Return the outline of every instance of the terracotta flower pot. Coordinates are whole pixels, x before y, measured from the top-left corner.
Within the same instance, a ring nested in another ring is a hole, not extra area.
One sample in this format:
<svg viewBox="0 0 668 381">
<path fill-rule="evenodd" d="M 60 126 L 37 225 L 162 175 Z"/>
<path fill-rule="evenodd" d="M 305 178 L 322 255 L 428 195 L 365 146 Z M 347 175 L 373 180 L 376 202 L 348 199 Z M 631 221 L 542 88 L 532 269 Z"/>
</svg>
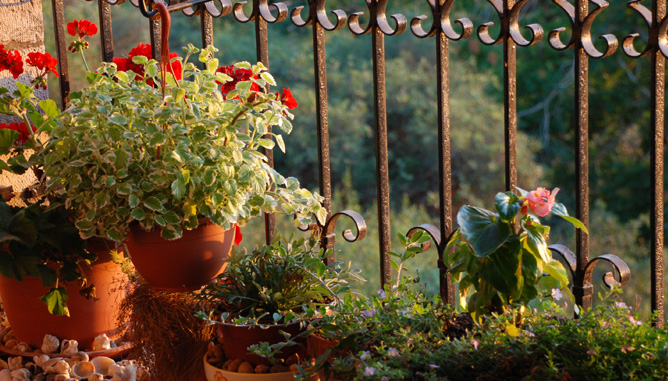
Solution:
<svg viewBox="0 0 668 381">
<path fill-rule="evenodd" d="M 204 358 L 204 368 L 207 381 L 291 381 L 295 380 L 295 374 L 291 372 L 256 374 L 232 372 L 218 368 L 208 362 L 206 356 Z M 310 381 L 315 381 L 319 380 L 318 374 L 309 378 Z"/>
<path fill-rule="evenodd" d="M 110 337 L 117 336 L 120 332 L 117 321 L 118 306 L 127 293 L 127 276 L 122 271 L 120 265 L 112 262 L 107 249 L 100 246 L 88 245 L 90 249 L 98 255 L 98 259 L 90 269 L 83 265 L 86 278 L 95 285 L 97 301 L 87 299 L 79 294 L 80 286 L 75 282 L 71 282 L 66 286 L 69 297 L 67 304 L 71 317 L 51 315 L 40 298 L 49 291 L 49 287 L 43 286 L 40 278 L 28 277 L 21 282 L 0 275 L 0 295 L 8 321 L 19 341 L 25 342 L 36 348 L 40 348 L 45 334 L 51 334 L 61 339 L 73 339 L 77 341 L 81 350 L 92 348 L 94 338 L 104 333 Z"/>
<path fill-rule="evenodd" d="M 136 269 L 153 289 L 171 292 L 192 291 L 197 290 L 210 282 L 224 271 L 234 241 L 235 231 L 235 225 L 229 231 L 213 224 L 200 222 L 199 226 L 192 230 L 184 230 L 182 238 L 169 241 L 161 237 L 159 229 L 149 232 L 144 231 L 137 224 L 132 226 L 127 244 L 131 259 Z"/>
<path fill-rule="evenodd" d="M 287 332 L 294 337 L 304 330 L 299 323 L 295 323 L 284 325 L 271 325 L 266 328 L 254 325 L 238 325 L 226 323 L 219 323 L 217 326 L 218 337 L 222 339 L 223 350 L 227 359 L 241 359 L 249 362 L 255 365 L 262 364 L 269 365 L 269 360 L 253 354 L 249 354 L 248 347 L 254 344 L 258 344 L 262 342 L 267 342 L 271 344 L 278 343 L 285 340 L 284 336 L 279 331 Z M 306 338 L 299 338 L 295 340 L 302 345 L 289 346 L 282 349 L 282 354 L 276 357 L 286 359 L 296 353 L 301 359 L 305 358 L 306 352 Z"/>
</svg>

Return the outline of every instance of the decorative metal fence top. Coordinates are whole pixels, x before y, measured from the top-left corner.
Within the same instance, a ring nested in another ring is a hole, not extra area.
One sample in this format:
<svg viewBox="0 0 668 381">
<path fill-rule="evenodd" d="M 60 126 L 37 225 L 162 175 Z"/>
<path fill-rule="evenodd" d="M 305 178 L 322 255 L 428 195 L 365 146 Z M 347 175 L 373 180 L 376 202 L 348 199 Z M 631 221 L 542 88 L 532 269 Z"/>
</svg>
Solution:
<svg viewBox="0 0 668 381">
<path fill-rule="evenodd" d="M 357 235 L 347 230 L 343 236 L 347 241 L 359 240 L 366 235 L 366 225 L 358 213 L 351 211 L 332 213 L 327 86 L 326 47 L 325 33 L 348 27 L 353 35 L 370 35 L 373 65 L 375 149 L 380 253 L 380 271 L 384 282 L 389 281 L 390 219 L 387 113 L 385 38 L 400 35 L 409 27 L 414 36 L 421 39 L 433 38 L 435 44 L 438 106 L 439 156 L 433 159 L 439 167 L 439 227 L 433 224 L 422 224 L 411 230 L 422 229 L 432 236 L 437 249 L 443 299 L 453 301 L 454 293 L 443 259 L 446 243 L 453 230 L 452 179 L 450 130 L 449 43 L 473 38 L 475 22 L 465 16 L 452 21 L 451 15 L 458 7 L 457 0 L 424 0 L 425 9 L 431 14 L 415 16 L 409 23 L 405 15 L 388 13 L 389 0 L 361 0 L 357 2 L 363 11 L 348 13 L 340 9 L 328 10 L 328 0 L 305 0 L 290 9 L 291 3 L 262 0 L 235 2 L 228 0 L 190 0 L 181 2 L 166 1 L 167 10 L 200 17 L 203 45 L 211 44 L 213 40 L 212 19 L 228 16 L 241 23 L 253 23 L 255 27 L 257 59 L 268 64 L 268 47 L 267 24 L 289 22 L 300 28 L 310 27 L 313 32 L 314 86 L 316 93 L 320 192 L 324 195 L 329 217 L 328 223 L 315 228 L 323 230 L 322 243 L 326 248 L 334 245 L 334 226 L 339 217 L 346 216 L 353 220 L 357 228 Z M 664 320 L 663 259 L 664 213 L 663 182 L 665 59 L 668 54 L 668 25 L 665 0 L 646 0 L 651 9 L 642 5 L 643 0 L 631 0 L 627 5 L 647 23 L 647 43 L 640 52 L 633 45 L 639 34 L 629 30 L 623 41 L 623 51 L 630 58 L 648 57 L 652 79 L 647 85 L 651 94 L 651 171 L 650 175 L 652 207 L 649 211 L 651 228 L 652 308 L 658 315 L 657 325 L 661 326 Z M 597 19 L 610 5 L 604 0 L 552 0 L 552 5 L 565 12 L 563 23 L 569 26 L 570 37 L 565 41 L 566 27 L 560 27 L 548 32 L 548 44 L 552 49 L 573 55 L 575 135 L 576 217 L 589 227 L 589 60 L 609 57 L 617 50 L 618 40 L 613 34 L 601 35 L 603 49 L 597 48 L 592 30 Z M 491 36 L 493 22 L 483 22 L 477 26 L 477 39 L 485 45 L 502 45 L 504 80 L 505 189 L 512 190 L 517 184 L 517 47 L 529 48 L 541 42 L 544 36 L 543 26 L 535 22 L 522 27 L 522 11 L 531 0 L 486 0 L 499 19 L 498 36 Z M 593 292 L 593 268 L 597 263 L 606 262 L 611 264 L 615 273 L 605 273 L 604 280 L 607 285 L 627 283 L 630 271 L 622 259 L 610 253 L 590 258 L 588 235 L 578 232 L 574 251 L 562 246 L 552 247 L 553 252 L 562 256 L 572 274 L 573 294 L 584 307 L 590 306 Z M 64 100 L 68 97 L 69 89 L 64 41 L 63 0 L 53 0 L 57 43 L 61 66 L 61 89 Z M 113 57 L 110 5 L 119 4 L 124 0 L 99 0 L 104 60 L 111 61 Z M 159 52 L 159 29 L 153 0 L 129 0 L 149 21 L 154 52 Z M 271 237 L 272 223 L 268 216 L 267 239 Z"/>
</svg>

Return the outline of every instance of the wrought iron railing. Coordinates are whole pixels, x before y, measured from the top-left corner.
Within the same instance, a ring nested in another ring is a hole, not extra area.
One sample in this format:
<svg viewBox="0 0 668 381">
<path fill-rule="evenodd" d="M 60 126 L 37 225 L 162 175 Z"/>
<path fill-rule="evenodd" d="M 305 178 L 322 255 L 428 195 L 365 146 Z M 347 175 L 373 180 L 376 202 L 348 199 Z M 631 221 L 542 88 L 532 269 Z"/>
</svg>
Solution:
<svg viewBox="0 0 668 381">
<path fill-rule="evenodd" d="M 363 12 L 349 13 L 342 10 L 328 10 L 327 0 L 304 0 L 305 6 L 290 7 L 284 3 L 261 0 L 233 3 L 229 0 L 190 0 L 180 3 L 170 1 L 167 8 L 200 19 L 202 46 L 213 43 L 213 18 L 253 24 L 255 28 L 257 60 L 269 66 L 267 23 L 291 23 L 300 28 L 311 28 L 313 36 L 314 79 L 316 94 L 320 192 L 325 198 L 324 204 L 329 212 L 328 222 L 323 226 L 322 244 L 328 248 L 334 245 L 334 226 L 341 215 L 352 218 L 358 230 L 356 234 L 346 230 L 343 237 L 349 241 L 360 240 L 366 233 L 366 227 L 360 215 L 352 211 L 332 213 L 332 189 L 330 162 L 325 33 L 347 27 L 355 35 L 370 35 L 373 64 L 374 120 L 381 277 L 383 282 L 389 281 L 390 213 L 387 108 L 385 50 L 385 39 L 409 31 L 419 39 L 433 39 L 436 51 L 436 75 L 438 106 L 438 137 L 439 197 L 439 228 L 430 224 L 419 225 L 411 230 L 423 229 L 432 237 L 438 252 L 442 297 L 452 303 L 454 295 L 443 260 L 445 245 L 454 228 L 452 218 L 452 186 L 449 91 L 449 43 L 474 37 L 474 22 L 467 18 L 451 20 L 451 10 L 458 5 L 455 0 L 425 0 L 432 14 L 408 19 L 401 14 L 389 15 L 386 10 L 389 0 L 359 0 L 357 6 L 368 14 L 366 26 L 359 21 Z M 651 68 L 651 152 L 651 253 L 651 309 L 657 313 L 656 326 L 662 326 L 664 321 L 663 241 L 664 233 L 664 209 L 663 190 L 665 59 L 668 55 L 668 19 L 666 15 L 666 0 L 646 0 L 650 9 L 641 4 L 642 0 L 630 0 L 627 5 L 644 19 L 648 27 L 648 42 L 643 52 L 636 51 L 632 43 L 639 34 L 632 34 L 623 39 L 623 52 L 630 58 L 648 58 Z M 589 60 L 609 57 L 618 49 L 618 39 L 613 35 L 604 33 L 605 50 L 598 50 L 594 44 L 592 29 L 598 15 L 609 6 L 604 0 L 552 0 L 553 5 L 565 11 L 564 23 L 569 22 L 570 40 L 562 41 L 565 26 L 548 32 L 548 45 L 554 49 L 572 52 L 574 61 L 576 152 L 576 216 L 589 227 Z M 522 36 L 520 17 L 522 9 L 531 0 L 488 0 L 500 19 L 500 31 L 496 38 L 489 33 L 492 22 L 481 23 L 477 29 L 477 37 L 484 45 L 503 45 L 505 152 L 505 188 L 510 189 L 517 185 L 517 50 L 537 44 L 544 38 L 544 31 L 540 24 L 528 24 L 530 40 Z M 618 256 L 607 254 L 590 259 L 588 235 L 577 232 L 575 253 L 561 245 L 551 246 L 553 253 L 562 256 L 573 276 L 573 291 L 577 302 L 585 307 L 591 306 L 593 290 L 593 268 L 600 260 L 611 263 L 617 274 L 605 273 L 605 284 L 625 284 L 630 277 L 628 266 Z M 70 90 L 64 30 L 63 0 L 52 0 L 60 73 L 61 98 L 67 99 Z M 110 7 L 124 0 L 98 0 L 103 60 L 111 61 L 114 55 Z M 151 0 L 130 0 L 148 19 L 155 58 L 160 56 L 160 20 L 156 19 Z M 266 217 L 267 240 L 276 224 L 271 215 Z"/>
</svg>

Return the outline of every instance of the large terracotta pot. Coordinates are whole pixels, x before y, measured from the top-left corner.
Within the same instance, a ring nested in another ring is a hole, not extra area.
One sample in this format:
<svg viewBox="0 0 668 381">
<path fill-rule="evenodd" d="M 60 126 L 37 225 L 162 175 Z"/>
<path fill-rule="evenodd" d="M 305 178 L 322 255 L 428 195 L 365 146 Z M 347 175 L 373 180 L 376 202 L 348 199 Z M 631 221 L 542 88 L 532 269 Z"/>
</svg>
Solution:
<svg viewBox="0 0 668 381">
<path fill-rule="evenodd" d="M 139 273 L 153 289 L 171 292 L 192 291 L 197 290 L 210 282 L 224 271 L 234 241 L 235 231 L 235 225 L 228 231 L 214 224 L 201 222 L 195 230 L 184 230 L 182 238 L 169 241 L 161 237 L 159 229 L 149 232 L 144 231 L 137 225 L 132 225 L 127 244 L 130 256 L 135 268 Z"/>
<path fill-rule="evenodd" d="M 272 325 L 265 328 L 255 325 L 238 325 L 227 323 L 219 323 L 217 326 L 217 333 L 222 342 L 224 352 L 227 359 L 241 359 L 249 362 L 255 365 L 261 364 L 270 365 L 269 361 L 262 357 L 253 354 L 249 354 L 248 347 L 254 344 L 265 342 L 272 344 L 278 343 L 285 340 L 284 336 L 279 331 L 283 331 L 294 337 L 304 330 L 299 323 Z M 296 353 L 301 359 L 305 358 L 306 352 L 306 338 L 299 338 L 295 340 L 302 345 L 289 346 L 282 349 L 282 353 L 276 356 L 277 358 L 286 359 Z"/>
<path fill-rule="evenodd" d="M 36 348 L 42 347 L 44 334 L 51 334 L 61 339 L 75 339 L 82 350 L 91 348 L 95 337 L 105 333 L 110 337 L 117 336 L 120 332 L 117 321 L 119 304 L 127 294 L 128 278 L 122 271 L 121 266 L 112 262 L 107 249 L 100 245 L 89 245 L 89 249 L 98 255 L 98 259 L 90 269 L 83 266 L 87 279 L 95 285 L 97 301 L 87 299 L 79 294 L 80 286 L 75 282 L 70 282 L 67 287 L 69 298 L 67 304 L 71 317 L 51 315 L 40 298 L 49 291 L 48 287 L 43 286 L 40 278 L 28 277 L 21 282 L 0 275 L 0 295 L 8 321 L 19 341 L 25 342 Z"/>
</svg>

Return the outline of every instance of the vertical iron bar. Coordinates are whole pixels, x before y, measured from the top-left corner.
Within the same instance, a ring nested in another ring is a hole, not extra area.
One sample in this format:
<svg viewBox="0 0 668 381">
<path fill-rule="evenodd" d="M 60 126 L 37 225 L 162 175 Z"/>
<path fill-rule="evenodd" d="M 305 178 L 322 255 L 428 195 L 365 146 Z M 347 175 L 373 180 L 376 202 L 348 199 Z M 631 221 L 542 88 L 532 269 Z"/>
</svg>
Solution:
<svg viewBox="0 0 668 381">
<path fill-rule="evenodd" d="M 452 229 L 452 190 L 451 153 L 449 88 L 449 40 L 442 30 L 436 35 L 437 69 L 437 100 L 439 105 L 438 116 L 439 128 L 438 132 L 439 150 L 439 169 L 440 223 L 441 243 L 446 243 Z M 444 302 L 454 305 L 455 301 L 455 292 L 450 273 L 442 263 L 444 253 L 439 250 L 440 294 Z"/>
<path fill-rule="evenodd" d="M 98 0 L 99 21 L 100 29 L 100 35 L 102 50 L 102 60 L 106 62 L 113 62 L 114 54 L 112 26 L 111 13 L 111 5 L 105 0 Z"/>
<path fill-rule="evenodd" d="M 504 14 L 501 18 L 504 44 L 504 102 L 505 112 L 504 119 L 505 147 L 506 191 L 512 191 L 517 184 L 517 157 L 516 150 L 517 120 L 516 89 L 517 85 L 516 74 L 516 49 L 517 45 L 510 35 L 510 29 L 509 25 L 510 21 L 509 13 L 515 4 L 515 0 L 504 0 Z"/>
<path fill-rule="evenodd" d="M 161 19 L 157 17 L 149 19 L 150 37 L 150 42 L 151 40 L 153 58 L 160 63 L 161 53 Z"/>
<path fill-rule="evenodd" d="M 581 37 L 577 36 L 575 46 L 575 107 L 576 129 L 576 166 L 575 170 L 576 176 L 576 217 L 589 229 L 589 185 L 588 118 L 588 83 L 589 75 L 588 56 L 583 46 Z M 589 237 L 580 229 L 576 229 L 576 246 L 577 266 L 574 278 L 573 292 L 577 303 L 585 309 L 591 307 L 592 302 L 593 286 L 589 284 L 585 285 L 585 267 L 589 261 Z M 577 0 L 575 10 L 575 22 L 581 26 L 589 12 L 588 0 Z M 581 28 L 577 28 L 577 33 L 581 33 Z"/>
<path fill-rule="evenodd" d="M 664 202 L 663 198 L 664 186 L 664 123 L 665 101 L 665 57 L 656 46 L 651 52 L 650 58 L 652 74 L 651 79 L 652 94 L 651 99 L 651 128 L 652 136 L 650 156 L 652 171 L 650 177 L 652 186 L 651 193 L 652 213 L 650 217 L 650 222 L 653 233 L 651 241 L 652 250 L 651 255 L 651 310 L 657 313 L 657 319 L 652 323 L 658 328 L 663 328 L 664 322 L 664 287 L 663 270 L 664 266 L 663 259 L 664 233 Z M 666 17 L 666 0 L 653 0 L 652 23 L 655 28 L 650 28 L 651 33 L 658 33 L 658 25 Z M 649 41 L 658 41 L 658 36 L 656 36 Z"/>
<path fill-rule="evenodd" d="M 52 0 L 55 39 L 56 45 L 56 51 L 58 58 L 58 64 L 59 80 L 61 96 L 61 107 L 63 110 L 68 102 L 70 91 L 70 85 L 68 63 L 67 50 L 65 32 L 64 9 L 63 0 Z"/>
<path fill-rule="evenodd" d="M 253 0 L 253 13 L 255 16 L 256 50 L 257 60 L 269 68 L 268 37 L 267 22 L 261 15 L 259 7 L 260 7 L 260 0 Z M 267 244 L 270 244 L 273 238 L 273 233 L 276 227 L 276 218 L 274 214 L 265 214 L 265 236 Z M 273 150 L 269 149 L 263 149 L 264 153 L 268 160 L 268 164 L 272 167 L 274 166 Z M 272 132 L 270 127 L 268 133 Z"/>
<path fill-rule="evenodd" d="M 214 42 L 213 37 L 213 25 L 212 20 L 213 18 L 210 13 L 206 11 L 205 7 L 202 3 L 200 6 L 200 19 L 201 27 L 202 43 L 202 47 L 207 47 L 213 45 Z"/>
<path fill-rule="evenodd" d="M 388 253 L 391 249 L 390 206 L 388 148 L 385 71 L 385 53 L 384 34 L 375 23 L 372 29 L 373 65 L 374 93 L 375 137 L 377 184 L 378 219 L 379 229 L 380 259 L 381 281 L 381 287 L 391 281 L 391 270 Z"/>
<path fill-rule="evenodd" d="M 320 169 L 319 174 L 319 187 L 324 200 L 323 206 L 327 211 L 327 220 L 331 215 L 331 203 L 332 199 L 331 180 L 331 171 L 329 143 L 328 110 L 327 74 L 326 63 L 325 31 L 318 21 L 314 21 L 313 26 L 314 70 L 316 85 L 317 138 L 318 140 L 318 156 Z M 336 260 L 333 253 L 327 260 L 330 262 Z M 333 248 L 333 242 L 331 247 L 325 249 Z"/>
</svg>

